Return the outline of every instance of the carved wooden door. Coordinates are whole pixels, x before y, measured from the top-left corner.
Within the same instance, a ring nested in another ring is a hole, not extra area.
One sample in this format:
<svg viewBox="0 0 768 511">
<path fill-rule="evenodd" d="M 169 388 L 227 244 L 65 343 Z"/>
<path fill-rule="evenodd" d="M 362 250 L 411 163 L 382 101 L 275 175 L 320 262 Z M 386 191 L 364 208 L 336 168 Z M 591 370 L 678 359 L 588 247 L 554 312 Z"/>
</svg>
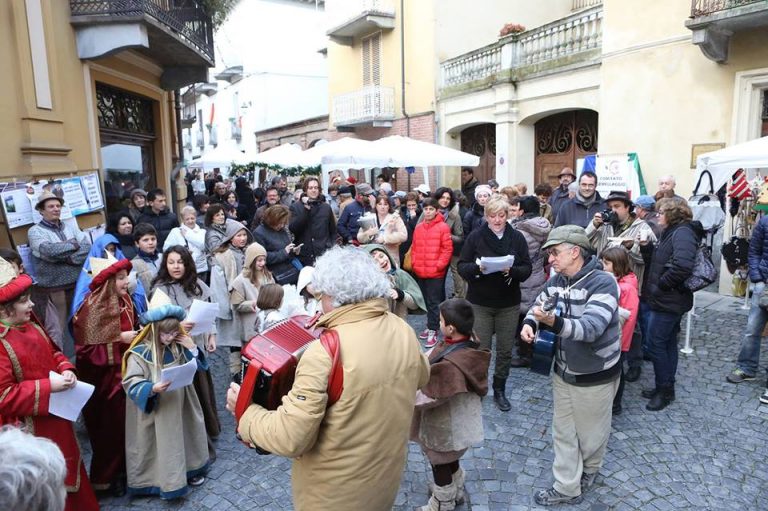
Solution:
<svg viewBox="0 0 768 511">
<path fill-rule="evenodd" d="M 570 167 L 575 170 L 577 160 L 586 156 L 597 153 L 597 129 L 598 113 L 590 110 L 576 110 L 553 115 L 540 120 L 535 125 L 535 184 L 547 182 L 554 187 L 559 184 L 557 176 L 564 167 Z"/>
<path fill-rule="evenodd" d="M 480 158 L 479 166 L 474 169 L 474 175 L 480 184 L 486 184 L 488 180 L 496 178 L 495 167 L 496 149 L 495 124 L 482 124 L 465 129 L 461 133 L 461 147 L 462 151 L 479 156 Z"/>
</svg>

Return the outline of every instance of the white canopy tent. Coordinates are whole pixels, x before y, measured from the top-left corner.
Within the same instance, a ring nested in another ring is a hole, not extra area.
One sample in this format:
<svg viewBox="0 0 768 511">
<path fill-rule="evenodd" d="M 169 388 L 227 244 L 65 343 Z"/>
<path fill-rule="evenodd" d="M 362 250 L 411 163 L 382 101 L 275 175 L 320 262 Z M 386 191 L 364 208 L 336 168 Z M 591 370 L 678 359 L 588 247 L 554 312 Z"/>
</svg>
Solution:
<svg viewBox="0 0 768 511">
<path fill-rule="evenodd" d="M 295 167 L 303 164 L 302 159 L 303 153 L 299 145 L 291 143 L 286 143 L 276 147 L 272 148 L 260 153 L 255 154 L 249 162 L 256 162 L 262 164 L 279 165 L 285 167 Z"/>
<path fill-rule="evenodd" d="M 218 146 L 203 153 L 201 157 L 190 162 L 188 166 L 189 169 L 202 169 L 207 172 L 217 168 L 221 169 L 226 174 L 233 163 L 241 165 L 249 163 L 253 160 L 237 148 L 236 146 L 228 144 L 219 144 Z"/>
<path fill-rule="evenodd" d="M 716 151 L 702 154 L 697 157 L 697 170 L 696 183 L 704 170 L 709 171 L 712 175 L 715 192 L 728 182 L 734 172 L 739 169 L 755 169 L 768 168 L 768 137 L 764 137 Z"/>
<path fill-rule="evenodd" d="M 349 168 L 369 168 L 378 167 L 378 164 L 368 165 L 364 165 L 344 163 L 340 164 L 327 163 L 323 163 L 323 158 L 342 158 L 353 159 L 360 155 L 374 155 L 376 150 L 372 147 L 373 143 L 369 141 L 349 137 L 345 137 L 337 140 L 317 145 L 307 150 L 302 153 L 302 165 L 307 167 L 321 165 L 322 167 L 321 177 L 322 187 L 325 191 L 328 188 L 329 172 L 336 170 L 342 171 L 347 178 Z"/>
</svg>

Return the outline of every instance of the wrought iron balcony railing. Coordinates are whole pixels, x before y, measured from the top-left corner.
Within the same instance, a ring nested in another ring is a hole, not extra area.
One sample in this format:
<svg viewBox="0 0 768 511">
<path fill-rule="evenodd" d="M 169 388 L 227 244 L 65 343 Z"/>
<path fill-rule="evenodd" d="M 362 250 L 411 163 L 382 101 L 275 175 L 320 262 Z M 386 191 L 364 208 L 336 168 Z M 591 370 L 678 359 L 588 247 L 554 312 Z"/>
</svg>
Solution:
<svg viewBox="0 0 768 511">
<path fill-rule="evenodd" d="M 710 15 L 719 12 L 734 8 L 757 3 L 765 3 L 765 0 L 692 0 L 691 18 L 693 18 Z"/>
<path fill-rule="evenodd" d="M 214 61 L 213 28 L 210 16 L 205 11 L 201 3 L 197 0 L 69 0 L 73 18 L 81 16 L 93 18 L 103 17 L 112 22 L 118 22 L 122 18 L 148 16 L 174 32 L 177 36 L 213 62 Z"/>
</svg>

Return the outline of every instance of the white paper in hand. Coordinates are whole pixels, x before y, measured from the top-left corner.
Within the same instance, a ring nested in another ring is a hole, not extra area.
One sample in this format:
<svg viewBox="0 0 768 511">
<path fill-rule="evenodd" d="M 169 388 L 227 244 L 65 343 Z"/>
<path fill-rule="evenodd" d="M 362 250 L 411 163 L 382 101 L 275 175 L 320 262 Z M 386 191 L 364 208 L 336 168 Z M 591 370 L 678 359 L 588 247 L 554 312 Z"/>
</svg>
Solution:
<svg viewBox="0 0 768 511">
<path fill-rule="evenodd" d="M 193 335 L 208 333 L 212 331 L 215 320 L 218 313 L 218 305 L 216 304 L 199 300 L 194 300 L 185 319 L 188 321 L 194 322 L 194 326 L 188 334 Z"/>
<path fill-rule="evenodd" d="M 195 358 L 189 362 L 180 366 L 175 366 L 162 369 L 160 379 L 161 382 L 171 382 L 166 392 L 175 390 L 191 384 L 197 369 L 197 359 Z"/>
<path fill-rule="evenodd" d="M 513 255 L 505 255 L 507 256 L 491 257 L 481 257 L 479 265 L 484 266 L 483 274 L 488 274 L 502 271 L 513 266 L 515 258 Z"/>
<path fill-rule="evenodd" d="M 49 399 L 49 413 L 74 422 L 76 421 L 82 409 L 94 391 L 94 386 L 82 381 L 78 381 L 74 387 L 60 392 L 52 392 Z M 52 380 L 63 379 L 63 375 L 50 371 L 48 377 Z"/>
</svg>

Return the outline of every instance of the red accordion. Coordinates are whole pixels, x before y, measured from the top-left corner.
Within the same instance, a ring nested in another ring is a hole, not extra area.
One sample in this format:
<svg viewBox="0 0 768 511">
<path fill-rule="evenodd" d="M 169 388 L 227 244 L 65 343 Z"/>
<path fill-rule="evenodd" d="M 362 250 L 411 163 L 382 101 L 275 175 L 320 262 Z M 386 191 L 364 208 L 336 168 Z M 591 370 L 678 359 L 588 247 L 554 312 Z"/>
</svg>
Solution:
<svg viewBox="0 0 768 511">
<path fill-rule="evenodd" d="M 238 422 L 245 411 L 253 402 L 274 411 L 281 403 L 282 397 L 289 392 L 293 384 L 299 359 L 310 343 L 318 338 L 322 330 L 314 328 L 314 318 L 307 316 L 295 316 L 278 323 L 252 338 L 242 350 L 241 373 L 242 383 L 236 406 L 235 417 Z"/>
</svg>

